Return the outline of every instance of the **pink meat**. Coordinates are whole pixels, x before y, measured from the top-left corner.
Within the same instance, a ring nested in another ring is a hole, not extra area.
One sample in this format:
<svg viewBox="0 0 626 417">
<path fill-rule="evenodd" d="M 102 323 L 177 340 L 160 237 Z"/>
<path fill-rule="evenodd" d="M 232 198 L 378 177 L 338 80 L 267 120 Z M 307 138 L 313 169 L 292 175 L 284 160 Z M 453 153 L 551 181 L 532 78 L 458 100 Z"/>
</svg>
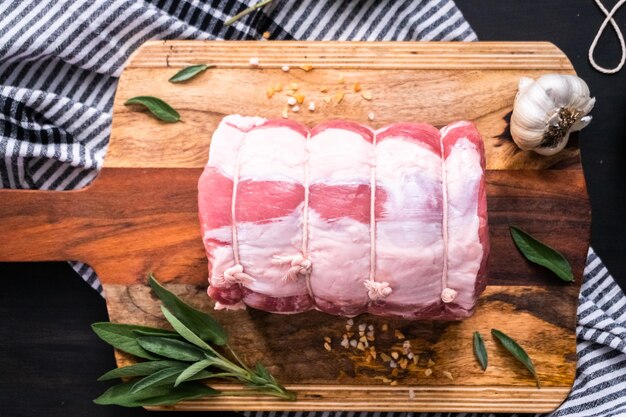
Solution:
<svg viewBox="0 0 626 417">
<path fill-rule="evenodd" d="M 294 313 L 315 309 L 338 315 L 351 316 L 363 313 L 419 319 L 458 319 L 470 315 L 486 283 L 486 262 L 489 250 L 484 179 L 485 160 L 482 140 L 471 122 L 458 122 L 439 131 L 426 124 L 400 123 L 375 131 L 351 122 L 333 120 L 310 129 L 294 121 L 227 116 L 214 133 L 209 161 L 199 183 L 199 208 L 203 239 L 209 260 L 209 295 L 217 301 L 217 308 L 242 308 L 246 305 L 269 312 Z"/>
</svg>

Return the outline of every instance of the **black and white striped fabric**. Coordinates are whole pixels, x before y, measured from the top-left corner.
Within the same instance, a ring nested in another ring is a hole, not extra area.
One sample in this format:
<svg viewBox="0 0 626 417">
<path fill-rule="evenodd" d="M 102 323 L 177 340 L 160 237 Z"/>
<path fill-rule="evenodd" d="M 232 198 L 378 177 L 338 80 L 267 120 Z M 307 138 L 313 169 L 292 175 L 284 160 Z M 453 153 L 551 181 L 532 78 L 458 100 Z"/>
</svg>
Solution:
<svg viewBox="0 0 626 417">
<path fill-rule="evenodd" d="M 110 128 L 112 103 L 118 78 L 129 55 L 142 43 L 149 39 L 260 39 L 267 30 L 273 39 L 346 40 L 443 40 L 474 41 L 476 35 L 451 0 L 274 0 L 272 5 L 229 26 L 223 24 L 227 18 L 254 4 L 257 0 L 95 0 L 38 0 L 22 1 L 0 0 L 0 188 L 64 190 L 84 187 L 94 179 L 104 160 Z M 623 324 L 626 313 L 626 298 L 591 249 L 580 299 L 578 335 L 579 373 L 570 398 L 553 416 L 626 416 L 626 328 Z M 278 417 L 283 415 L 344 417 L 349 416 L 418 416 L 411 413 L 332 413 L 269 413 Z M 85 264 L 72 262 L 74 268 L 94 289 L 102 290 L 93 271 Z"/>
</svg>

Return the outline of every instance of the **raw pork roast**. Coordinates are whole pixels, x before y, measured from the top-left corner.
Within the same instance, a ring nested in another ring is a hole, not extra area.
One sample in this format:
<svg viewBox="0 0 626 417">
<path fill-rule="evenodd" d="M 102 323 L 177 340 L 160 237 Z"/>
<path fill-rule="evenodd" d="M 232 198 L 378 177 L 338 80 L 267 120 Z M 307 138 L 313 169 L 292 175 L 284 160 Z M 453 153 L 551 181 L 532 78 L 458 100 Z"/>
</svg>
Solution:
<svg viewBox="0 0 626 417">
<path fill-rule="evenodd" d="M 362 313 L 418 319 L 459 319 L 469 316 L 486 284 L 486 262 L 489 250 L 484 175 L 485 163 L 482 139 L 471 122 L 458 122 L 439 130 L 427 124 L 397 123 L 376 131 L 349 121 L 331 121 L 309 128 L 294 121 L 232 115 L 225 117 L 213 135 L 208 163 L 199 181 L 199 211 L 204 243 L 209 261 L 209 296 L 217 301 L 216 308 L 237 309 L 247 306 L 275 313 L 297 313 L 314 309 L 341 316 L 354 316 Z"/>
</svg>

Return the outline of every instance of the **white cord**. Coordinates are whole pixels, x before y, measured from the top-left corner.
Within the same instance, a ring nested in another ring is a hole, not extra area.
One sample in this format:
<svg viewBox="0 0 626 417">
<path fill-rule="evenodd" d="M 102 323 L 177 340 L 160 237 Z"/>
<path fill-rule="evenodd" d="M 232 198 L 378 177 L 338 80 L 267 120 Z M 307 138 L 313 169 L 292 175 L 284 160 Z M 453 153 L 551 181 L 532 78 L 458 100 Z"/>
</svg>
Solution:
<svg viewBox="0 0 626 417">
<path fill-rule="evenodd" d="M 626 60 L 626 46 L 623 35 L 619 27 L 613 18 L 614 15 L 626 1 L 626 0 L 620 0 L 614 5 L 610 12 L 606 9 L 600 0 L 594 0 L 595 2 L 605 15 L 606 17 L 599 29 L 589 49 L 588 58 L 592 66 L 598 71 L 605 74 L 613 74 L 619 72 L 622 68 Z M 617 36 L 620 43 L 621 55 L 619 64 L 613 68 L 606 68 L 597 64 L 593 56 L 598 42 L 607 25 L 610 22 Z"/>
</svg>

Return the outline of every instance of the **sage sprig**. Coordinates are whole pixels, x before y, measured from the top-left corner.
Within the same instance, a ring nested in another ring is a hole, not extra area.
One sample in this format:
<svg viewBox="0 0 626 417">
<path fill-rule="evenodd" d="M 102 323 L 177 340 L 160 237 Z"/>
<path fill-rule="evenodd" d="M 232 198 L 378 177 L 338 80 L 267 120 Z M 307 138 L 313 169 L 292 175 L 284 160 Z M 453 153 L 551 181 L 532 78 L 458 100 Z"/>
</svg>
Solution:
<svg viewBox="0 0 626 417">
<path fill-rule="evenodd" d="M 262 8 L 271 3 L 274 0 L 261 0 L 252 6 L 245 9 L 241 12 L 230 18 L 224 23 L 227 27 L 236 21 L 242 18 L 258 9 Z"/>
<path fill-rule="evenodd" d="M 475 331 L 473 335 L 473 347 L 475 356 L 484 372 L 487 368 L 488 364 L 488 357 L 485 345 L 483 339 L 481 335 L 478 331 Z"/>
<path fill-rule="evenodd" d="M 572 282 L 574 278 L 570 264 L 563 255 L 553 248 L 541 242 L 526 232 L 515 226 L 510 226 L 510 232 L 515 244 L 522 254 L 530 261 L 545 267 L 549 269 L 557 275 L 562 280 L 568 282 Z"/>
<path fill-rule="evenodd" d="M 535 379 L 537 387 L 541 388 L 540 381 L 531 358 L 521 346 L 517 342 L 507 335 L 501 331 L 496 329 L 491 329 L 491 333 L 494 338 L 498 340 L 507 351 L 511 353 L 513 357 L 523 364 L 531 373 Z"/>
<path fill-rule="evenodd" d="M 143 106 L 153 115 L 160 120 L 169 123 L 175 123 L 180 121 L 180 114 L 166 102 L 159 98 L 151 96 L 137 96 L 127 100 L 123 105 L 130 105 L 134 104 Z"/>
<path fill-rule="evenodd" d="M 113 404 L 129 407 L 152 405 L 172 405 L 179 401 L 207 396 L 232 395 L 267 395 L 289 400 L 295 400 L 295 394 L 281 386 L 264 366 L 257 362 L 253 368 L 248 367 L 227 344 L 228 339 L 225 329 L 209 315 L 188 305 L 160 284 L 151 274 L 149 280 L 150 286 L 162 303 L 161 310 L 174 331 L 135 325 L 112 323 L 96 323 L 91 326 L 101 339 L 120 350 L 146 360 L 135 364 L 110 371 L 101 376 L 98 380 L 108 380 L 116 378 L 132 378 L 110 388 L 95 400 L 96 404 Z M 243 390 L 234 392 L 221 392 L 207 385 L 208 381 L 216 378 L 241 382 L 246 386 Z M 226 348 L 233 360 L 228 358 L 221 348 Z"/>
<path fill-rule="evenodd" d="M 191 79 L 210 68 L 216 67 L 214 65 L 198 64 L 200 65 L 196 65 L 188 66 L 179 71 L 167 81 L 173 83 L 180 83 Z"/>
</svg>

